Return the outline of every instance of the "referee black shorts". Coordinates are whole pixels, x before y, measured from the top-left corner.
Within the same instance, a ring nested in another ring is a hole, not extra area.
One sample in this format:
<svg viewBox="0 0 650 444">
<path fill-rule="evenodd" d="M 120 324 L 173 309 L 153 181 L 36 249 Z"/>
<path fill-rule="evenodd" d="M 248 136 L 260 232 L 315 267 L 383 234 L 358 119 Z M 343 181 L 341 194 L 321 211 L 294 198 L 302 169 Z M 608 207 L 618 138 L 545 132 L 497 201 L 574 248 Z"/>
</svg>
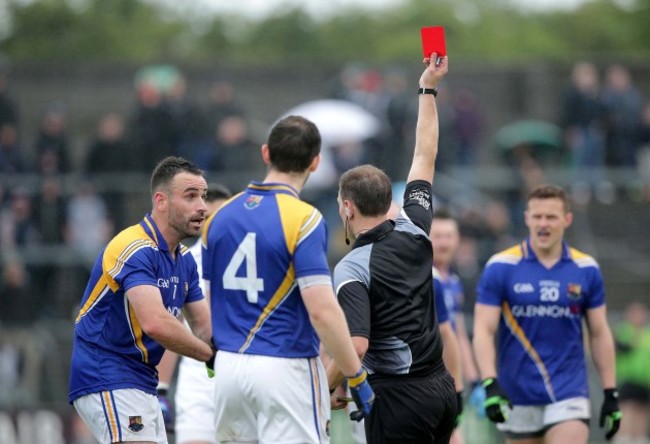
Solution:
<svg viewBox="0 0 650 444">
<path fill-rule="evenodd" d="M 457 413 L 456 394 L 453 378 L 443 369 L 429 376 L 415 377 L 408 375 L 372 377 L 370 382 L 376 397 L 370 417 L 365 422 L 367 444 L 428 444 L 448 444 L 453 431 Z"/>
</svg>

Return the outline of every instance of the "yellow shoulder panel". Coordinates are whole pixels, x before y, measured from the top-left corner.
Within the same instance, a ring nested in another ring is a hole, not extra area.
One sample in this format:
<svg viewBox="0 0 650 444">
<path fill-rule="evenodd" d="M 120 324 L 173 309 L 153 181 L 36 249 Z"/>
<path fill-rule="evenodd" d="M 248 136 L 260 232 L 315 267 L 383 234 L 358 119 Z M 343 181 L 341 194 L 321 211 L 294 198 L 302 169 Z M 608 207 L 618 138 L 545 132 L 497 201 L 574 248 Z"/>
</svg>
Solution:
<svg viewBox="0 0 650 444">
<path fill-rule="evenodd" d="M 117 290 L 118 286 L 113 277 L 119 273 L 130 256 L 142 248 L 157 248 L 156 244 L 147 234 L 140 224 L 129 227 L 124 230 L 111 240 L 107 246 L 102 259 L 102 263 L 103 273 L 107 280 L 108 284 L 113 291 Z"/>
<path fill-rule="evenodd" d="M 276 197 L 282 225 L 288 251 L 293 254 L 297 245 L 313 231 L 318 225 L 322 219 L 322 216 L 318 210 L 309 204 L 298 199 L 293 196 L 285 194 L 277 194 Z"/>
<path fill-rule="evenodd" d="M 591 266 L 598 267 L 597 261 L 591 256 L 585 253 L 574 248 L 570 247 L 569 250 L 569 255 L 571 258 L 578 266 L 582 268 Z"/>
<path fill-rule="evenodd" d="M 523 256 L 522 251 L 521 244 L 518 244 L 507 249 L 493 255 L 488 261 L 486 265 L 496 262 L 505 263 L 510 263 L 514 264 L 519 262 Z"/>
</svg>

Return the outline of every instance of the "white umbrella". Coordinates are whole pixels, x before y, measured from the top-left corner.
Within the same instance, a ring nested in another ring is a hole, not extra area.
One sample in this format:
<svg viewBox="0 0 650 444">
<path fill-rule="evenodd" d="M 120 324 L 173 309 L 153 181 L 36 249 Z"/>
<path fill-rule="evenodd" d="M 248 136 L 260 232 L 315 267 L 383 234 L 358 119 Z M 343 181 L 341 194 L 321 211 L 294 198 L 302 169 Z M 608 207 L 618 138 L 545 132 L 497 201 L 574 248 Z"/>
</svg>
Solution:
<svg viewBox="0 0 650 444">
<path fill-rule="evenodd" d="M 381 127 L 380 120 L 364 108 L 354 103 L 348 101 L 335 99 L 323 99 L 303 103 L 292 108 L 283 114 L 283 118 L 290 115 L 296 115 L 301 116 L 313 122 L 318 128 L 322 139 L 321 162 L 317 171 L 311 175 L 305 188 L 324 188 L 334 185 L 338 179 L 337 173 L 332 163 L 330 151 L 331 146 L 347 143 L 361 142 L 378 134 Z"/>
<path fill-rule="evenodd" d="M 324 145 L 335 145 L 349 141 L 358 142 L 376 135 L 380 129 L 380 122 L 374 115 L 362 107 L 349 101 L 333 99 L 322 99 L 303 103 L 287 111 L 283 117 L 290 115 L 297 115 L 302 116 L 313 122 L 319 129 Z"/>
</svg>

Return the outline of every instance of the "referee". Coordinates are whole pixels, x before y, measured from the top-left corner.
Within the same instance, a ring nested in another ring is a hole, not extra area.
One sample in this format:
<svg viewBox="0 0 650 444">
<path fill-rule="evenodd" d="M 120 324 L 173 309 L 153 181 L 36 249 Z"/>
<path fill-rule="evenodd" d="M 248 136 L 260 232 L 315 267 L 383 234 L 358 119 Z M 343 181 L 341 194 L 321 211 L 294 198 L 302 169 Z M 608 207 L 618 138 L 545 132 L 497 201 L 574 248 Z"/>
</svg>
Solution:
<svg viewBox="0 0 650 444">
<path fill-rule="evenodd" d="M 367 443 L 448 443 L 455 424 L 457 408 L 454 380 L 446 370 L 442 356 L 442 344 L 435 312 L 432 276 L 431 243 L 428 236 L 432 219 L 432 182 L 438 147 L 438 116 L 435 102 L 436 86 L 448 69 L 447 57 L 439 58 L 434 52 L 431 58 L 424 60 L 426 67 L 420 79 L 418 120 L 416 130 L 415 150 L 405 189 L 403 208 L 395 222 L 387 218 L 392 195 L 391 181 L 384 172 L 372 165 L 363 165 L 347 171 L 340 177 L 338 203 L 340 216 L 345 226 L 346 240 L 349 232 L 355 239 L 352 249 L 335 268 L 334 279 L 337 297 L 345 313 L 356 350 L 368 372 L 371 385 L 376 395 L 373 411 L 365 421 Z M 338 370 L 330 364 L 328 375 Z"/>
</svg>

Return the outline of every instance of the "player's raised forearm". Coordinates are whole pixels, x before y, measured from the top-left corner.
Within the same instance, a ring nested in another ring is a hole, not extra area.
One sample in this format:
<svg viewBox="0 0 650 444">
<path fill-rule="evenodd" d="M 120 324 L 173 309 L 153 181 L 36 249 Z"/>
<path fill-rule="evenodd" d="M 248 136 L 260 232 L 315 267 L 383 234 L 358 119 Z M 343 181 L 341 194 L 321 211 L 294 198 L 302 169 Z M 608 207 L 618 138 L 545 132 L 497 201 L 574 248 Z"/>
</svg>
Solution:
<svg viewBox="0 0 650 444">
<path fill-rule="evenodd" d="M 407 182 L 415 180 L 423 180 L 432 183 L 436 158 L 438 150 L 439 129 L 437 109 L 434 96 L 430 94 L 420 94 L 419 99 L 418 119 L 416 127 L 415 148 L 411 168 L 408 175 Z M 437 65 L 434 63 L 427 63 L 427 66 L 420 79 L 420 88 L 433 89 L 447 72 L 447 58 L 443 57 Z"/>
</svg>

